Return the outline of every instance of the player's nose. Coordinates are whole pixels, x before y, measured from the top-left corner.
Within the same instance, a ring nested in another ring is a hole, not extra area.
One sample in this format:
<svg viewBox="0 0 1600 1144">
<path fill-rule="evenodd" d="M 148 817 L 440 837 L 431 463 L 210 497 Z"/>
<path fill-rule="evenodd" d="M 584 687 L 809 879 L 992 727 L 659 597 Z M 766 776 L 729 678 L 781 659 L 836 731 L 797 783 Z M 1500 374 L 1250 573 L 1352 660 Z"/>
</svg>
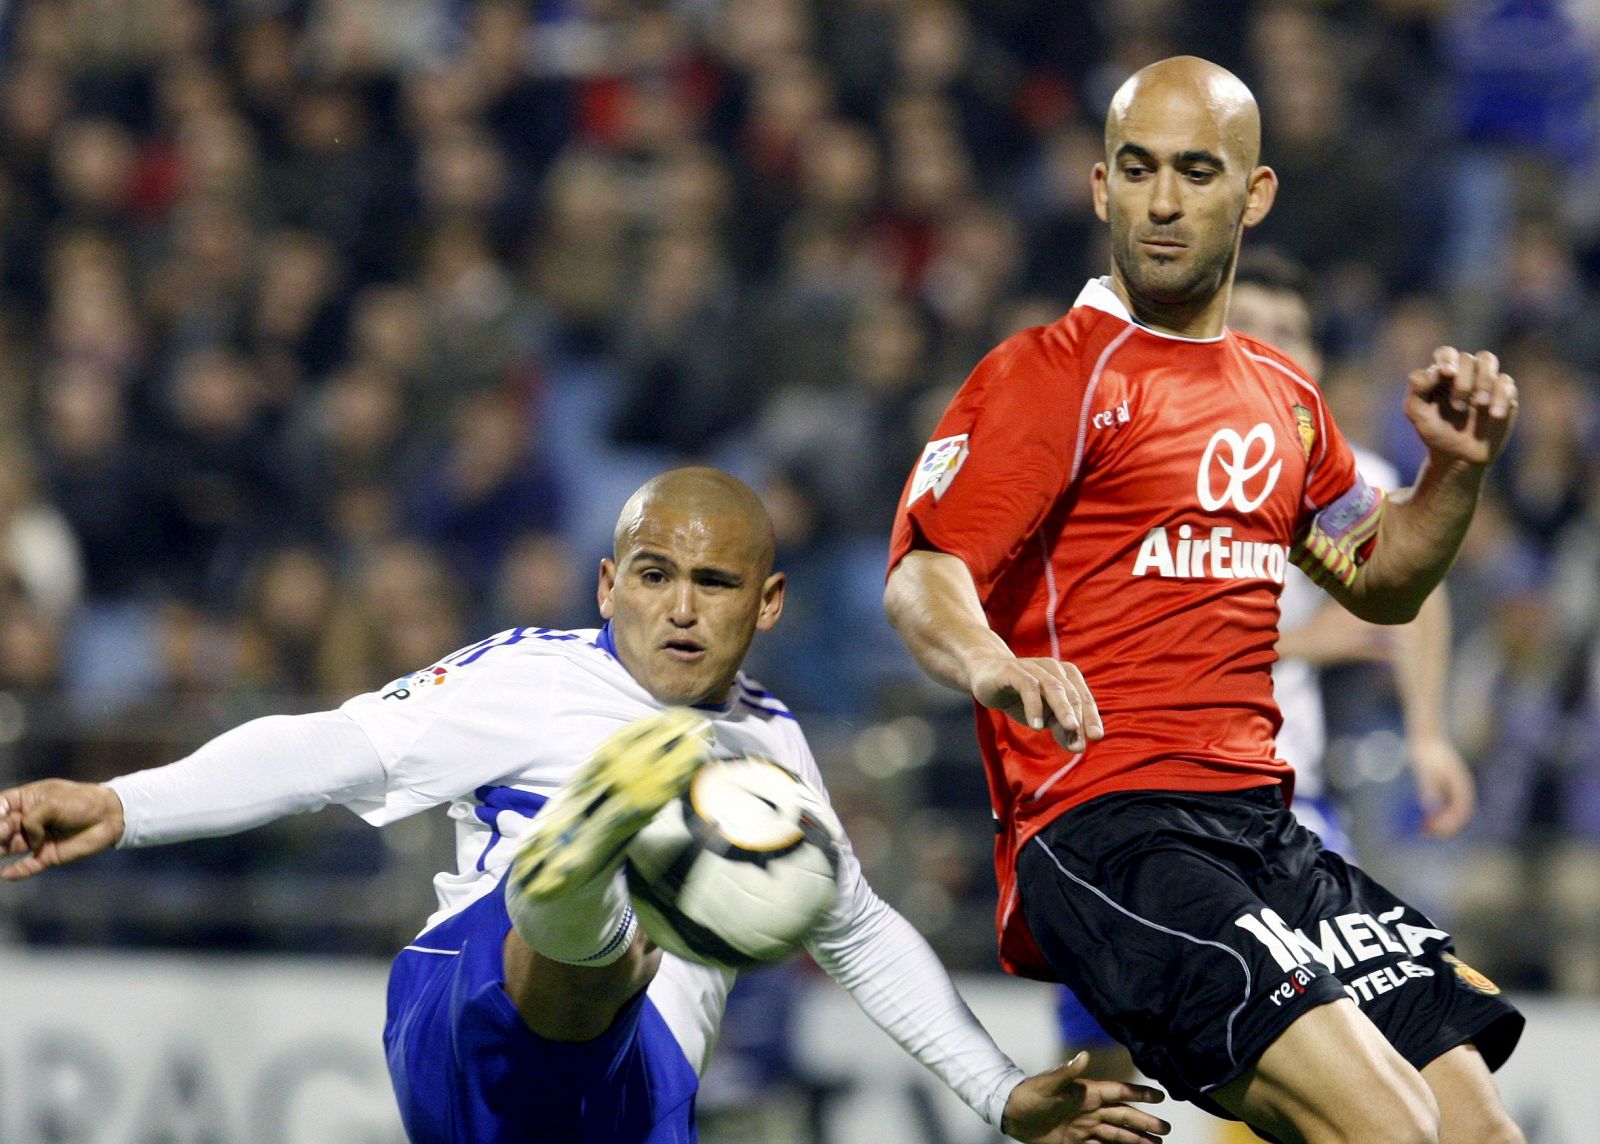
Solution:
<svg viewBox="0 0 1600 1144">
<path fill-rule="evenodd" d="M 1158 222 L 1171 222 L 1182 215 L 1182 205 L 1177 172 L 1170 170 L 1162 170 L 1157 173 L 1152 186 L 1148 207 L 1148 212 L 1152 220 Z"/>
<path fill-rule="evenodd" d="M 691 626 L 697 621 L 697 602 L 693 585 L 686 583 L 679 586 L 673 594 L 669 615 L 670 621 L 677 626 L 684 627 Z"/>
</svg>

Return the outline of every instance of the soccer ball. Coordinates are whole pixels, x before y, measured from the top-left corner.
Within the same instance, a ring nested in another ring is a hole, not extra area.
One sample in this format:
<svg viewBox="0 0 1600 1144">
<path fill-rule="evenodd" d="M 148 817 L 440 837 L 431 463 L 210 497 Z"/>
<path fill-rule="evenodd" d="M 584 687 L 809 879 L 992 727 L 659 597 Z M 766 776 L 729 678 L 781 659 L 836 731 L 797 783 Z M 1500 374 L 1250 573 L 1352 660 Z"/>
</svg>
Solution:
<svg viewBox="0 0 1600 1144">
<path fill-rule="evenodd" d="M 683 795 L 666 805 L 629 843 L 625 863 L 626 879 L 635 910 L 646 933 L 667 951 L 706 964 L 732 969 L 781 958 L 793 950 L 837 899 L 837 871 L 842 831 L 825 799 L 788 770 L 762 758 L 713 760 L 698 770 Z"/>
</svg>

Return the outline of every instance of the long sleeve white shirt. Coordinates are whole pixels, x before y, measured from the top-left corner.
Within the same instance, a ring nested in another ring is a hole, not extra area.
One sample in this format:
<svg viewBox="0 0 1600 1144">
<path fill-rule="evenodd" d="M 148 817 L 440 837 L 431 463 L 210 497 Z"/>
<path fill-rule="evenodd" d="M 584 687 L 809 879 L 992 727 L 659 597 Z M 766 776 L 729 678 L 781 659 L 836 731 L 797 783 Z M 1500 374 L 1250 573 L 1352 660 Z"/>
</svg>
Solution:
<svg viewBox="0 0 1600 1144">
<path fill-rule="evenodd" d="M 615 729 L 660 707 L 614 658 L 606 631 L 515 628 L 471 645 L 430 667 L 322 714 L 260 718 L 225 733 L 176 763 L 111 780 L 127 819 L 122 847 L 143 846 L 240 831 L 292 814 L 339 802 L 377 826 L 445 802 L 457 826 L 457 867 L 434 878 L 439 906 L 424 931 L 495 889 L 528 827 L 540 796 L 549 796 Z M 894 1040 L 942 1080 L 991 1125 L 999 1128 L 1007 1098 L 1024 1075 L 981 1028 L 922 936 L 871 890 L 847 841 L 839 865 L 840 898 L 806 943 L 814 957 Z M 720 752 L 769 758 L 789 768 L 825 795 L 825 786 L 799 725 L 781 703 L 741 674 L 723 707 L 708 711 Z M 733 975 L 666 955 L 649 991 L 691 1064 L 704 1068 Z"/>
</svg>

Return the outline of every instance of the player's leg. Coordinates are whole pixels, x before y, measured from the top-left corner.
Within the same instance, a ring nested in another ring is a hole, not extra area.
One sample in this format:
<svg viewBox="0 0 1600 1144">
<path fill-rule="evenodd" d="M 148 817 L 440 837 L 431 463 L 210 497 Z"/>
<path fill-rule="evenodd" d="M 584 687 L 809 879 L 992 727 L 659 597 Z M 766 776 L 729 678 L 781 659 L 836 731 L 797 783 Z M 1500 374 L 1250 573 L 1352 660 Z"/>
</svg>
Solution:
<svg viewBox="0 0 1600 1144">
<path fill-rule="evenodd" d="M 532 1031 L 553 1041 L 589 1041 L 604 1032 L 654 975 L 660 955 L 638 930 L 620 868 L 625 845 L 663 806 L 683 791 L 694 773 L 709 757 L 709 723 L 702 715 L 685 709 L 670 709 L 633 722 L 604 742 L 536 816 L 532 830 L 520 846 L 505 884 L 505 900 L 513 928 L 504 943 L 505 989 Z"/>
<path fill-rule="evenodd" d="M 670 711 L 636 722 L 606 741 L 537 815 L 498 893 L 490 893 L 426 933 L 399 955 L 391 975 L 385 1043 L 403 1121 L 414 1144 L 513 1144 L 526 1140 L 602 1139 L 679 1144 L 693 1140 L 692 1105 L 698 1082 L 687 1052 L 646 993 L 662 958 L 637 929 L 619 869 L 626 843 L 689 779 L 708 754 L 707 722 L 689 711 Z M 668 980 L 675 997 L 716 983 Z"/>
<path fill-rule="evenodd" d="M 1449 967 L 1447 935 L 1342 862 L 1328 859 L 1269 790 L 1220 796 L 1175 794 L 1108 796 L 1067 812 L 1025 846 L 1017 861 L 1023 913 L 1040 949 L 1106 1028 L 1131 1047 L 1138 1066 L 1177 1096 L 1246 1120 L 1283 1141 L 1439 1141 L 1439 1108 L 1417 1068 L 1481 1029 L 1493 1037 L 1493 1064 L 1510 1052 L 1521 1019 L 1482 982 Z"/>
<path fill-rule="evenodd" d="M 620 958 L 605 965 L 576 965 L 554 960 L 535 951 L 513 928 L 506 936 L 503 952 L 505 990 L 531 1031 L 544 1038 L 560 1042 L 589 1042 L 606 1031 L 625 1007 L 641 991 L 648 986 L 659 965 L 660 954 L 634 926 Z"/>
<path fill-rule="evenodd" d="M 1439 1109 L 1427 1084 L 1348 998 L 1308 1010 L 1292 1023 L 1241 1076 L 1209 1094 L 1212 1100 L 1243 1120 L 1287 1144 L 1345 1144 L 1381 1140 L 1391 1144 L 1441 1144 Z"/>
<path fill-rule="evenodd" d="M 1430 1092 L 1437 1139 L 1448 1144 L 1521 1141 L 1488 1076 L 1513 1051 L 1524 1021 L 1504 999 L 1496 985 L 1455 956 L 1450 935 L 1360 869 L 1325 849 L 1303 850 L 1291 826 L 1271 841 L 1271 875 L 1259 879 L 1256 887 L 1274 911 L 1275 941 L 1283 954 L 1334 969 L 1352 1000 L 1324 1007 L 1349 1013 L 1361 1038 L 1382 1052 L 1358 1061 L 1354 1046 L 1325 1051 L 1342 1043 L 1337 1030 L 1294 1027 L 1289 1032 L 1316 1036 L 1283 1039 L 1263 1055 L 1256 1071 L 1270 1083 L 1259 1092 L 1282 1108 L 1294 1099 L 1272 1091 L 1272 1082 L 1328 1087 L 1315 1054 L 1341 1069 L 1341 1080 L 1377 1064 L 1384 1077 L 1359 1083 L 1358 1092 L 1373 1084 L 1394 1089 L 1410 1101 L 1420 1084 Z M 1274 927 L 1251 926 L 1260 937 Z"/>
<path fill-rule="evenodd" d="M 411 1144 L 522 1144 L 530 1140 L 604 1140 L 659 1144 L 688 1144 L 694 1140 L 692 1109 L 698 1082 L 692 1062 L 702 1058 L 703 1045 L 683 1043 L 657 1009 L 658 992 L 676 1009 L 687 1010 L 719 984 L 690 977 L 699 967 L 677 962 L 661 970 L 648 988 L 634 991 L 596 1035 L 579 1041 L 539 1035 L 513 999 L 504 952 L 513 934 L 504 894 L 491 892 L 424 934 L 397 957 L 390 979 L 385 1045 L 401 1117 Z M 544 964 L 535 973 L 606 973 Z"/>
<path fill-rule="evenodd" d="M 1423 1067 L 1421 1074 L 1434 1093 L 1440 1110 L 1440 1144 L 1524 1144 L 1524 1136 L 1511 1119 L 1482 1055 L 1474 1045 L 1466 1044 L 1451 1049 Z"/>
</svg>

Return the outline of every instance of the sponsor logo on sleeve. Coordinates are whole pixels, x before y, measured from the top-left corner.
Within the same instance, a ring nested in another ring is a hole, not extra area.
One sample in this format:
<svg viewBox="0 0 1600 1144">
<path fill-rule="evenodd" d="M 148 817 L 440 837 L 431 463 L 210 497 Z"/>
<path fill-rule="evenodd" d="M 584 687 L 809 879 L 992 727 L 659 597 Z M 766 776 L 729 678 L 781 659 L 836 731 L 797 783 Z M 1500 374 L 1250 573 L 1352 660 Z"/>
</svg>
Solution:
<svg viewBox="0 0 1600 1144">
<path fill-rule="evenodd" d="M 382 693 L 382 699 L 405 700 L 427 688 L 440 686 L 447 682 L 449 675 L 448 669 L 442 666 L 435 666 L 392 682 Z"/>
<path fill-rule="evenodd" d="M 936 502 L 941 498 L 962 466 L 968 453 L 968 434 L 933 440 L 926 445 L 917 466 L 906 502 L 908 507 L 926 493 L 931 492 Z"/>
</svg>

